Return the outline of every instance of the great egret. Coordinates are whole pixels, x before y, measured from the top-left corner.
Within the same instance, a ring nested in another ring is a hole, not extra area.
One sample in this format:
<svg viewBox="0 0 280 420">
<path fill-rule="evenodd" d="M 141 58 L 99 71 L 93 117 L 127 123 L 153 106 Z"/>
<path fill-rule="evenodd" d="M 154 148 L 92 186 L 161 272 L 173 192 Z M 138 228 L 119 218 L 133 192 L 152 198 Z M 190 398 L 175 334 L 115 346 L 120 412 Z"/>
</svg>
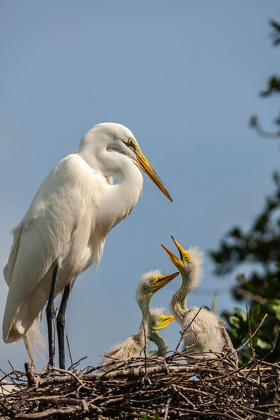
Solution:
<svg viewBox="0 0 280 420">
<path fill-rule="evenodd" d="M 106 238 L 111 229 L 132 211 L 142 192 L 143 179 L 140 168 L 145 172 L 166 196 L 172 201 L 167 190 L 142 152 L 132 132 L 123 125 L 112 123 L 103 123 L 95 126 L 83 137 L 77 150 L 64 157 L 49 174 L 39 189 L 26 214 L 18 226 L 13 230 L 14 238 L 8 262 L 4 270 L 4 276 L 9 288 L 3 322 L 3 341 L 10 344 L 23 337 L 31 359 L 31 350 L 27 336 L 34 344 L 37 335 L 35 321 L 48 301 L 47 312 L 49 351 L 49 364 L 54 365 L 54 321 L 55 317 L 54 298 L 64 290 L 61 306 L 57 318 L 60 368 L 65 368 L 64 343 L 65 311 L 70 291 L 78 275 L 92 264 L 100 262 Z M 117 179 L 117 183 L 113 184 L 113 177 Z"/>
<path fill-rule="evenodd" d="M 152 296 L 159 290 L 167 284 L 179 274 L 178 272 L 168 275 L 161 275 L 160 270 L 156 270 L 143 274 L 139 282 L 139 285 L 137 290 L 136 299 L 142 313 L 142 319 L 138 334 L 129 337 L 121 343 L 118 343 L 109 348 L 105 353 L 102 363 L 108 361 L 109 357 L 122 360 L 140 355 L 148 345 L 148 341 L 151 340 L 158 346 L 159 354 L 163 354 L 166 344 L 164 341 L 157 333 L 162 329 L 169 325 L 174 319 L 174 317 L 169 315 L 163 315 L 163 308 L 151 309 L 149 307 Z"/>
<path fill-rule="evenodd" d="M 238 364 L 238 358 L 226 329 L 224 323 L 220 317 L 204 308 L 193 307 L 187 310 L 186 302 L 188 294 L 197 286 L 202 277 L 203 273 L 202 265 L 204 261 L 203 252 L 197 247 L 192 247 L 186 251 L 172 236 L 172 238 L 181 256 L 179 260 L 169 249 L 162 245 L 173 263 L 181 273 L 182 281 L 182 285 L 173 296 L 171 302 L 170 307 L 176 319 L 181 325 L 184 332 L 184 351 L 187 353 L 198 353 L 207 352 L 202 355 L 208 358 L 214 357 L 210 350 L 217 353 L 226 352 L 237 367 Z"/>
</svg>

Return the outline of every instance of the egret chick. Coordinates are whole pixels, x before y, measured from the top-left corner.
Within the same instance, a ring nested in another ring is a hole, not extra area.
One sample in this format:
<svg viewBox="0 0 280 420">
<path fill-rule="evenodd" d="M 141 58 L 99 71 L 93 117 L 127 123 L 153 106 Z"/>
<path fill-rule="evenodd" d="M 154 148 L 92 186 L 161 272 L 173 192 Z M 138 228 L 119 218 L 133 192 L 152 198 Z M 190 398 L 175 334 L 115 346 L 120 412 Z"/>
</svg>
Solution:
<svg viewBox="0 0 280 420">
<path fill-rule="evenodd" d="M 149 330 L 148 335 L 149 340 L 154 342 L 157 346 L 159 350 L 155 351 L 149 352 L 148 356 L 155 355 L 164 355 L 167 349 L 167 345 L 164 339 L 160 336 L 159 336 L 158 332 L 165 328 L 175 320 L 174 316 L 170 315 L 164 315 L 164 308 L 150 308 L 150 326 Z"/>
<path fill-rule="evenodd" d="M 188 309 L 186 305 L 187 297 L 192 290 L 198 286 L 203 274 L 202 266 L 204 261 L 204 253 L 197 247 L 192 247 L 186 251 L 172 236 L 172 238 L 180 254 L 180 258 L 177 258 L 169 249 L 162 245 L 173 263 L 177 267 L 181 274 L 182 280 L 181 286 L 173 296 L 171 302 L 170 307 L 176 319 L 181 325 L 184 332 L 184 351 L 187 353 L 202 353 L 205 358 L 213 358 L 213 353 L 220 353 L 225 352 L 229 353 L 231 360 L 238 366 L 238 357 L 227 332 L 224 323 L 220 317 L 204 308 L 193 307 Z"/>
<path fill-rule="evenodd" d="M 124 360 L 143 355 L 145 347 L 145 343 L 148 344 L 148 340 L 145 337 L 144 325 L 142 321 L 141 323 L 138 334 L 130 336 L 125 340 L 110 347 L 105 353 L 105 355 L 102 361 L 102 364 L 111 360 Z M 158 351 L 156 354 L 162 353 L 166 347 L 166 343 L 158 334 L 159 331 L 167 327 L 175 318 L 171 315 L 163 315 L 163 308 L 151 308 L 150 312 L 151 320 L 149 325 L 148 334 L 148 338 L 154 342 L 158 347 Z"/>
<path fill-rule="evenodd" d="M 49 365 L 54 365 L 55 343 L 55 333 L 54 329 L 55 315 L 54 300 L 57 295 L 63 292 L 62 300 L 57 319 L 57 329 L 59 349 L 59 363 L 61 368 L 65 368 L 64 331 L 65 327 L 65 313 L 69 294 L 78 275 L 94 264 L 98 265 L 101 260 L 107 235 L 113 227 L 130 214 L 142 193 L 143 179 L 140 169 L 144 171 L 164 194 L 172 201 L 169 193 L 144 155 L 132 132 L 123 125 L 112 123 L 103 123 L 95 126 L 83 137 L 77 150 L 64 157 L 50 173 L 40 187 L 23 219 L 13 232 L 14 238 L 8 262 L 4 270 L 5 281 L 9 287 L 3 322 L 3 339 L 5 343 L 13 343 L 23 337 L 30 357 L 33 358 L 28 340 L 36 343 L 36 320 L 46 305 L 49 349 Z M 113 177 L 117 178 L 117 183 L 113 184 Z"/>
<path fill-rule="evenodd" d="M 108 361 L 109 357 L 119 360 L 124 360 L 128 358 L 139 356 L 147 346 L 149 340 L 153 340 L 161 353 L 166 347 L 165 341 L 158 336 L 157 332 L 170 324 L 174 320 L 174 316 L 167 316 L 160 313 L 158 309 L 150 312 L 150 301 L 153 295 L 172 280 L 179 274 L 178 272 L 168 275 L 162 275 L 158 269 L 144 274 L 139 281 L 139 285 L 137 290 L 136 299 L 142 313 L 142 319 L 138 334 L 129 337 L 121 343 L 118 343 L 109 348 L 105 353 L 102 363 Z"/>
</svg>

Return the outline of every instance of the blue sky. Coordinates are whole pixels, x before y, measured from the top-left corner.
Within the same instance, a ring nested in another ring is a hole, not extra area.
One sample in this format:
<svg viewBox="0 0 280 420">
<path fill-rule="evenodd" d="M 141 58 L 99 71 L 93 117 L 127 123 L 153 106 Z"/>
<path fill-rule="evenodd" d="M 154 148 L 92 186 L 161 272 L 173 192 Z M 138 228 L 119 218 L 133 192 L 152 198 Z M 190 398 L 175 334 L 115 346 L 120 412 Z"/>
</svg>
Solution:
<svg viewBox="0 0 280 420">
<path fill-rule="evenodd" d="M 271 46 L 269 19 L 279 20 L 279 0 L 235 2 L 211 1 L 140 1 L 55 1 L 41 2 L 27 1 L 1 2 L 0 25 L 1 52 L 0 131 L 1 152 L 0 159 L 1 209 L 0 266 L 6 264 L 12 240 L 10 232 L 21 220 L 38 188 L 48 173 L 63 156 L 77 147 L 82 136 L 96 123 L 110 121 L 122 123 L 132 130 L 144 152 L 168 188 L 175 202 L 170 203 L 144 174 L 143 195 L 129 218 L 119 224 L 108 236 L 101 264 L 96 273 L 92 267 L 77 279 L 67 312 L 67 330 L 74 360 L 87 355 L 89 364 L 97 364 L 102 353 L 111 345 L 138 331 L 140 314 L 134 298 L 138 280 L 143 272 L 158 268 L 164 273 L 173 272 L 174 268 L 159 244 L 163 243 L 172 249 L 171 234 L 185 247 L 196 245 L 206 251 L 216 248 L 224 233 L 236 223 L 246 229 L 264 204 L 264 197 L 273 190 L 271 172 L 279 167 L 279 145 L 259 137 L 247 125 L 252 113 L 259 115 L 265 128 L 273 128 L 272 121 L 278 110 L 277 98 L 263 99 L 258 96 L 268 79 L 279 67 L 279 51 Z M 215 278 L 211 261 L 206 257 L 205 276 L 199 289 L 189 296 L 189 305 L 211 305 L 214 293 L 218 291 L 217 312 L 235 306 L 230 297 L 230 289 L 234 283 L 234 274 L 222 279 Z M 0 342 L 1 368 L 8 369 L 7 358 L 20 370 L 27 357 L 22 343 L 6 345 Z M 178 278 L 154 297 L 151 305 L 168 307 L 170 299 L 181 282 Z M 174 323 L 162 333 L 172 349 L 177 345 L 179 327 Z M 1 275 L 0 286 L 0 318 L 4 310 L 7 288 Z M 46 335 L 44 324 L 41 331 Z M 39 361 L 40 368 L 45 364 Z"/>
</svg>

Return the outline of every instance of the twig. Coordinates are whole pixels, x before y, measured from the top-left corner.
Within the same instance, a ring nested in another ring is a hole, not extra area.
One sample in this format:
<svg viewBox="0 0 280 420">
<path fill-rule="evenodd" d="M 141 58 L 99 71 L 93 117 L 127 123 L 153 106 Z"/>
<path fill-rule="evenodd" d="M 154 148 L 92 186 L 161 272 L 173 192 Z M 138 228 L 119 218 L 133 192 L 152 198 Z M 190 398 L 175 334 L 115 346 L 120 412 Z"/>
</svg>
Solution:
<svg viewBox="0 0 280 420">
<path fill-rule="evenodd" d="M 172 396 L 170 396 L 167 401 L 165 409 L 164 420 L 167 420 L 168 418 L 168 414 L 169 408 L 172 398 Z"/>
<path fill-rule="evenodd" d="M 35 376 L 31 368 L 29 363 L 27 362 L 25 363 L 24 364 L 25 369 L 26 373 L 26 376 L 28 380 L 28 385 L 31 387 L 37 387 L 38 385 L 38 381 Z"/>
<path fill-rule="evenodd" d="M 182 341 L 184 337 L 185 333 L 187 330 L 191 325 L 195 319 L 198 315 L 202 308 L 202 305 L 197 312 L 194 317 L 186 327 L 185 326 L 183 332 L 180 332 L 181 336 L 181 337 L 175 349 L 174 354 L 177 353 L 177 352 Z"/>
<path fill-rule="evenodd" d="M 15 415 L 15 418 L 22 418 L 31 419 L 44 418 L 59 414 L 59 415 L 63 415 L 72 414 L 78 411 L 82 411 L 81 407 L 75 406 L 76 407 L 71 407 L 64 409 L 50 409 L 42 412 L 38 412 L 33 414 L 29 413 L 28 414 L 20 413 Z"/>
<path fill-rule="evenodd" d="M 268 314 L 266 313 L 263 318 L 261 322 L 254 332 L 248 339 L 249 340 L 246 340 L 244 344 L 239 347 L 236 351 L 238 352 L 239 351 L 248 344 L 249 341 L 254 337 L 261 327 L 266 318 Z"/>
<path fill-rule="evenodd" d="M 246 302 L 246 307 L 248 323 L 249 330 L 250 342 L 250 347 L 252 356 L 255 360 L 256 354 L 256 353 L 253 347 L 252 340 L 252 334 L 251 329 L 250 316 L 248 302 Z"/>
<path fill-rule="evenodd" d="M 66 338 L 68 349 L 70 359 L 71 363 L 71 367 L 73 365 L 73 361 L 71 353 L 70 345 L 67 333 L 66 335 Z"/>
</svg>

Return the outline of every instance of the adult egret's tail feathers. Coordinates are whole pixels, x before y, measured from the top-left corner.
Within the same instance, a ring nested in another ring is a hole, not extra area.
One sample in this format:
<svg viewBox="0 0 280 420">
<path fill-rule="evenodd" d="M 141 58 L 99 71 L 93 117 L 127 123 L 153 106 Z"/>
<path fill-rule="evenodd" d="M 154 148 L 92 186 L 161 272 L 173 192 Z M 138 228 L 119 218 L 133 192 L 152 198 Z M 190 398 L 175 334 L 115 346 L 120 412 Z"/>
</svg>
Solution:
<svg viewBox="0 0 280 420">
<path fill-rule="evenodd" d="M 32 345 L 34 349 L 41 359 L 45 361 L 46 360 L 42 354 L 41 355 L 41 351 L 47 351 L 47 347 L 45 338 L 44 338 L 39 329 L 38 322 L 36 319 L 33 324 L 29 329 L 26 335 L 28 339 Z"/>
</svg>

